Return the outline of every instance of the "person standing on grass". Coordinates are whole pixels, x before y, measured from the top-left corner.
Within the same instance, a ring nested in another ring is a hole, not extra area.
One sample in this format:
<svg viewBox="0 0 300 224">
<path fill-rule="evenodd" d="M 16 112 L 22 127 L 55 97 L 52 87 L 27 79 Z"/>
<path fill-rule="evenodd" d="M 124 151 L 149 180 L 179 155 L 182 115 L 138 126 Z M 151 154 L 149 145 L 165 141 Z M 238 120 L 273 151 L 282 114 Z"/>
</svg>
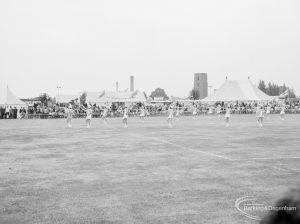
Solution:
<svg viewBox="0 0 300 224">
<path fill-rule="evenodd" d="M 9 118 L 10 110 L 8 106 L 5 108 L 5 118 L 9 119 L 7 118 Z"/>
<path fill-rule="evenodd" d="M 180 115 L 180 111 L 181 113 L 179 105 L 176 109 L 176 116 L 175 114 L 177 121 L 179 121 Z"/>
<path fill-rule="evenodd" d="M 263 123 L 264 111 L 263 106 L 258 106 L 257 109 L 256 114 L 258 125 L 261 127 L 263 127 Z"/>
<path fill-rule="evenodd" d="M 284 121 L 285 113 L 285 106 L 284 104 L 281 108 L 280 116 L 282 121 Z"/>
<path fill-rule="evenodd" d="M 145 109 L 146 116 L 150 116 L 150 113 L 148 108 L 146 106 Z"/>
<path fill-rule="evenodd" d="M 93 110 L 92 111 L 91 106 L 92 105 L 88 104 L 88 108 L 86 110 L 86 122 L 87 128 L 90 128 L 91 126 L 91 122 Z"/>
<path fill-rule="evenodd" d="M 212 119 L 211 115 L 213 114 L 213 106 L 209 106 L 207 114 L 209 115 L 209 119 Z"/>
<path fill-rule="evenodd" d="M 70 128 L 72 127 L 72 119 L 74 112 L 72 108 L 72 107 L 71 103 L 68 107 L 68 108 L 65 109 L 65 112 L 67 116 L 66 123 L 67 121 L 67 127 Z"/>
<path fill-rule="evenodd" d="M 171 104 L 168 109 L 168 114 L 167 121 L 169 128 L 172 128 L 173 127 L 173 123 L 174 113 L 173 107 Z"/>
<path fill-rule="evenodd" d="M 231 113 L 231 109 L 229 104 L 228 103 L 225 115 L 226 123 L 226 127 L 229 127 L 230 126 L 229 122 L 230 122 Z"/>
<path fill-rule="evenodd" d="M 142 104 L 140 111 L 140 119 L 144 124 L 145 120 L 146 112 L 145 113 L 145 108 Z"/>
<path fill-rule="evenodd" d="M 104 105 L 104 109 L 103 112 L 102 117 L 104 124 L 107 124 L 107 120 L 108 112 L 109 110 L 108 105 Z"/>
<path fill-rule="evenodd" d="M 266 117 L 268 120 L 271 112 L 271 108 L 269 104 L 268 103 L 266 110 Z"/>
<path fill-rule="evenodd" d="M 193 110 L 192 115 L 193 113 L 193 119 L 196 119 L 197 113 L 197 108 L 194 104 L 193 106 Z"/>
<path fill-rule="evenodd" d="M 129 118 L 128 113 L 128 108 L 126 105 L 123 111 L 123 116 L 122 121 L 124 125 L 124 128 L 127 128 L 128 126 L 128 116 Z"/>
<path fill-rule="evenodd" d="M 260 107 L 261 106 L 257 105 L 255 111 L 257 122 L 259 125 L 259 117 Z"/>
</svg>

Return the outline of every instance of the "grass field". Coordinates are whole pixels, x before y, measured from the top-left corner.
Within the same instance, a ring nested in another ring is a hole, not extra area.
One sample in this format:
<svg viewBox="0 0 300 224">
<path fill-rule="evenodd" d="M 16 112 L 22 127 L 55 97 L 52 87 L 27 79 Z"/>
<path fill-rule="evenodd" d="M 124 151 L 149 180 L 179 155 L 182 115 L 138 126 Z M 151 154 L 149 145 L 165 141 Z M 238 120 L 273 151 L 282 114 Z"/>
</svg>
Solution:
<svg viewBox="0 0 300 224">
<path fill-rule="evenodd" d="M 270 205 L 287 190 L 291 187 L 299 187 L 300 181 L 300 137 L 300 115 L 287 115 L 285 121 L 281 121 L 278 115 L 274 115 L 266 121 L 263 128 L 258 128 L 254 115 L 233 115 L 230 128 L 224 128 L 224 120 L 202 116 L 195 120 L 190 117 L 182 117 L 179 122 L 175 122 L 173 130 L 168 128 L 164 117 L 149 118 L 145 123 L 140 123 L 137 118 L 129 118 L 129 129 L 123 129 L 120 119 L 109 119 L 109 125 L 105 126 L 100 119 L 93 119 L 91 129 L 86 129 L 83 119 L 73 120 L 73 129 L 65 129 L 65 120 L 0 120 L 0 223 L 131 223 L 258 223 L 241 214 L 235 207 L 235 201 L 242 196 L 253 196 Z"/>
</svg>

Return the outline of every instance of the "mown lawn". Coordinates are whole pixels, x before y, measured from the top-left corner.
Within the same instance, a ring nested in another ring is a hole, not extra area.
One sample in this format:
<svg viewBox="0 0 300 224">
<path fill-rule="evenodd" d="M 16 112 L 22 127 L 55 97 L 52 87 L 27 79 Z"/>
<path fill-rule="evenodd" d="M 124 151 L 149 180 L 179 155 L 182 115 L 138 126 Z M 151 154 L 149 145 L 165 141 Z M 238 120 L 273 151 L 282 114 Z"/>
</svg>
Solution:
<svg viewBox="0 0 300 224">
<path fill-rule="evenodd" d="M 189 117 L 184 117 L 174 123 L 174 128 L 169 130 L 164 117 L 148 118 L 144 124 L 136 118 L 130 118 L 128 130 L 123 128 L 120 119 L 109 119 L 109 123 L 106 127 L 99 118 L 92 120 L 92 129 L 86 129 L 83 119 L 73 120 L 73 129 L 65 129 L 65 120 L 0 120 L 0 223 L 165 223 L 258 223 L 241 214 L 235 207 L 235 201 L 242 196 L 252 196 L 269 205 L 291 187 L 300 186 L 300 146 L 300 115 L 287 115 L 286 121 L 281 121 L 277 115 L 272 115 L 263 128 L 258 128 L 254 115 L 233 115 L 231 126 L 224 129 L 224 120 L 216 117 L 200 116 L 196 121 Z"/>
</svg>

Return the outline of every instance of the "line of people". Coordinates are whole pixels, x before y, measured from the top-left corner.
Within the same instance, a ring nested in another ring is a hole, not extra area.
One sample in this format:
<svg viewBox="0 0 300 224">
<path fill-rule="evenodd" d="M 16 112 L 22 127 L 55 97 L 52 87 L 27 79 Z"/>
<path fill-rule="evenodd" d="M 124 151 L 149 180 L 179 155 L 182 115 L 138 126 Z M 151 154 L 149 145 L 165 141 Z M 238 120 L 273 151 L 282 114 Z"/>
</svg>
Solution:
<svg viewBox="0 0 300 224">
<path fill-rule="evenodd" d="M 165 111 L 167 114 L 167 118 L 166 120 L 169 128 L 173 128 L 174 117 L 178 122 L 180 117 L 187 108 L 185 107 L 181 107 L 173 103 L 166 108 Z M 257 122 L 260 127 L 263 127 L 263 122 L 265 115 L 268 120 L 271 113 L 271 105 L 264 105 L 260 104 L 262 105 L 257 105 L 256 110 L 256 116 Z M 133 109 L 133 105 L 128 106 L 124 105 L 118 107 L 117 112 L 123 114 L 122 118 L 122 122 L 125 128 L 129 127 L 128 126 L 129 111 Z M 86 122 L 87 128 L 91 128 L 91 123 L 92 117 L 94 112 L 91 105 L 89 103 L 86 107 L 82 107 L 86 114 Z M 67 127 L 72 128 L 72 119 L 74 115 L 74 111 L 71 104 L 65 110 L 66 119 L 67 123 Z M 232 112 L 232 104 L 227 104 L 225 108 L 225 127 L 230 127 L 230 120 Z M 145 105 L 141 105 L 139 109 L 139 115 L 141 122 L 145 123 L 145 117 L 150 115 Z M 103 107 L 103 112 L 101 117 L 107 126 L 107 119 L 108 115 L 112 108 L 106 103 Z M 209 109 L 207 114 L 210 115 L 216 114 L 220 119 L 224 110 L 222 106 L 218 104 L 216 110 Z M 192 110 L 193 119 L 197 119 L 199 113 L 197 105 L 194 104 L 188 109 Z M 284 120 L 286 105 L 283 104 L 281 107 L 280 116 L 281 120 Z"/>
<path fill-rule="evenodd" d="M 30 106 L 27 108 L 19 108 L 16 117 L 15 109 L 17 108 L 5 105 L 0 106 L 0 119 L 13 118 L 64 118 L 64 107 L 60 107 L 59 105 L 54 105 L 50 107 L 42 106 L 38 105 Z M 192 114 L 194 117 L 200 114 L 208 115 L 216 113 L 220 115 L 226 113 L 226 108 L 227 104 L 223 102 L 219 102 L 212 105 L 204 104 L 200 102 L 176 102 L 171 105 L 181 108 L 180 113 L 188 114 Z M 139 114 L 142 106 L 152 116 L 158 116 L 165 115 L 169 107 L 168 103 L 149 104 L 145 105 L 138 103 L 133 103 L 128 113 L 135 116 Z M 230 103 L 231 113 L 234 114 L 251 114 L 256 113 L 257 102 L 234 102 Z M 108 109 L 107 116 L 117 117 L 121 115 L 120 108 L 124 103 L 113 103 L 109 105 L 107 103 Z M 266 111 L 267 107 L 271 114 L 281 112 L 281 102 L 274 102 L 276 101 L 263 104 L 261 104 Z M 300 101 L 286 102 L 286 113 L 300 113 Z M 86 111 L 87 103 L 85 106 L 73 104 L 74 117 L 79 118 L 86 117 Z M 92 105 L 93 117 L 101 117 L 103 114 L 106 106 Z"/>
</svg>

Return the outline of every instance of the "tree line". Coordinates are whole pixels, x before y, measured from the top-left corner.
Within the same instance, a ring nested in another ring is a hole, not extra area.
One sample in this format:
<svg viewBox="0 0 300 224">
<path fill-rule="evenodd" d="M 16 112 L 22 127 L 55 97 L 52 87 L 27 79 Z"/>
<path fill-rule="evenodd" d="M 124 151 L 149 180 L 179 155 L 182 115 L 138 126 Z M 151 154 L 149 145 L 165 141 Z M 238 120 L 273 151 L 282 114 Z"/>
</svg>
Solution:
<svg viewBox="0 0 300 224">
<path fill-rule="evenodd" d="M 283 93 L 287 90 L 289 90 L 289 97 L 292 98 L 296 98 L 296 95 L 293 89 L 288 87 L 284 84 L 283 85 L 279 85 L 274 83 L 268 82 L 268 85 L 264 80 L 260 80 L 258 86 L 259 89 L 270 96 L 278 96 Z"/>
</svg>

